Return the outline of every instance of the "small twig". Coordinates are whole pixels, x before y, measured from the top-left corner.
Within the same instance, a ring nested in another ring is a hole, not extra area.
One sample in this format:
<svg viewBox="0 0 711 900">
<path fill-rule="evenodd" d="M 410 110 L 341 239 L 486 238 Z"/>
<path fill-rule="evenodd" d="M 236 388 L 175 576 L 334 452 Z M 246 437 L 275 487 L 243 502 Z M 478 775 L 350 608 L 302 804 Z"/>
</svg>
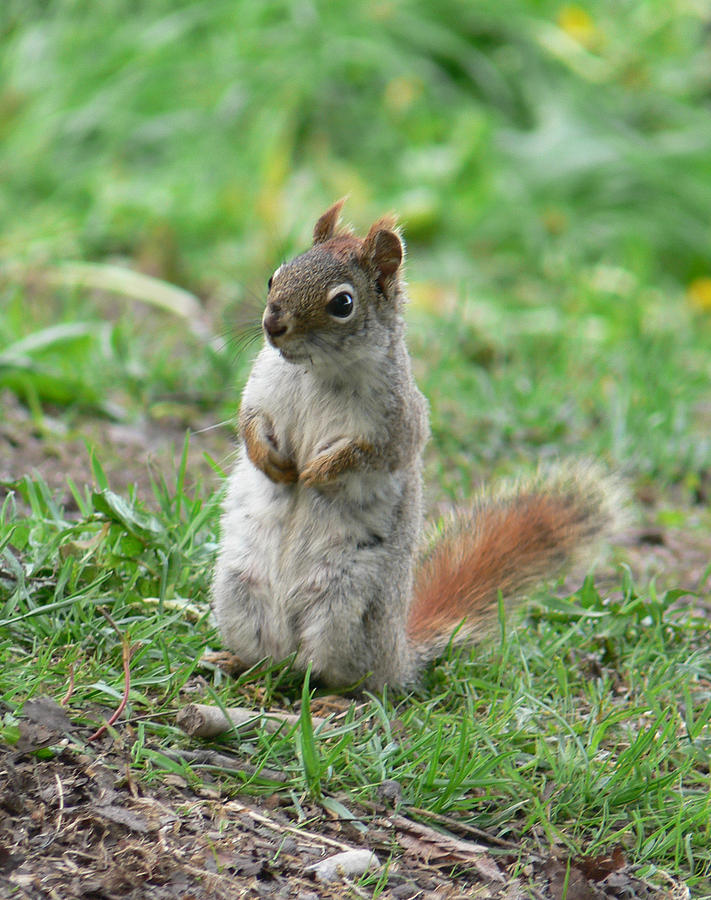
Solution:
<svg viewBox="0 0 711 900">
<path fill-rule="evenodd" d="M 222 805 L 223 809 L 227 810 L 231 809 L 237 812 L 248 815 L 256 821 L 265 826 L 279 832 L 285 831 L 312 841 L 334 847 L 344 851 L 348 851 L 353 849 L 353 847 L 330 838 L 295 827 L 275 822 L 253 809 L 242 804 L 237 801 L 230 801 Z"/>
<path fill-rule="evenodd" d="M 123 639 L 123 635 L 121 631 L 116 623 L 108 611 L 104 606 L 97 606 L 97 611 L 106 619 L 113 629 L 119 638 Z"/>
<path fill-rule="evenodd" d="M 59 802 L 58 819 L 54 832 L 41 847 L 42 851 L 46 850 L 57 838 L 61 829 L 63 821 L 63 814 L 65 808 L 63 786 L 59 774 L 55 772 L 54 774 Z"/>
<path fill-rule="evenodd" d="M 462 838 L 436 831 L 426 824 L 396 813 L 383 820 L 383 825 L 392 826 L 395 830 L 404 832 L 426 840 L 443 841 L 457 846 L 461 845 L 469 851 L 480 853 L 485 852 L 487 848 L 479 844 L 475 844 Z"/>
<path fill-rule="evenodd" d="M 495 836 L 484 830 L 439 813 L 432 812 L 421 808 L 408 806 L 406 808 L 408 813 L 427 818 L 445 825 L 453 831 L 458 831 L 469 834 L 496 846 L 518 852 L 521 850 L 520 845 L 502 838 Z"/>
<path fill-rule="evenodd" d="M 230 771 L 241 772 L 250 776 L 254 775 L 263 777 L 269 780 L 284 783 L 288 781 L 287 775 L 267 768 L 261 768 L 244 761 L 210 750 L 198 750 L 194 751 L 186 750 L 175 751 L 161 750 L 161 755 L 176 761 L 183 761 L 197 765 Z"/>
<path fill-rule="evenodd" d="M 62 783 L 58 773 L 55 772 L 55 779 L 57 786 L 59 801 L 59 812 L 57 825 L 55 831 L 55 838 L 60 830 L 62 825 L 64 808 L 64 796 Z"/>
<path fill-rule="evenodd" d="M 454 818 L 413 806 L 403 806 L 398 807 L 403 812 L 429 819 L 444 825 L 454 832 L 469 834 L 493 845 L 516 852 L 520 851 L 520 845 L 494 835 L 484 830 L 460 821 Z M 358 804 L 371 812 L 384 816 L 391 815 L 389 811 L 384 809 L 383 805 L 374 803 L 363 799 Z"/>
<path fill-rule="evenodd" d="M 234 707 L 222 709 L 202 704 L 190 704 L 178 712 L 176 719 L 178 726 L 190 736 L 211 737 L 221 734 L 233 728 L 241 729 L 262 727 L 269 732 L 275 732 L 285 725 L 292 727 L 299 722 L 300 716 L 275 711 L 263 712 L 241 707 Z M 312 720 L 314 728 L 324 727 L 327 720 L 313 716 Z"/>
<path fill-rule="evenodd" d="M 74 691 L 75 680 L 74 663 L 70 663 L 69 668 L 69 682 L 67 690 L 60 704 L 63 707 L 67 705 Z"/>
<path fill-rule="evenodd" d="M 120 631 L 108 612 L 102 607 L 98 607 L 99 611 L 101 612 L 117 633 L 121 636 L 122 648 L 122 655 L 124 678 L 124 689 L 120 704 L 110 718 L 94 733 L 88 739 L 88 741 L 96 741 L 109 727 L 115 723 L 122 713 L 128 702 L 130 690 L 130 663 L 132 651 L 128 634 L 121 635 Z"/>
</svg>

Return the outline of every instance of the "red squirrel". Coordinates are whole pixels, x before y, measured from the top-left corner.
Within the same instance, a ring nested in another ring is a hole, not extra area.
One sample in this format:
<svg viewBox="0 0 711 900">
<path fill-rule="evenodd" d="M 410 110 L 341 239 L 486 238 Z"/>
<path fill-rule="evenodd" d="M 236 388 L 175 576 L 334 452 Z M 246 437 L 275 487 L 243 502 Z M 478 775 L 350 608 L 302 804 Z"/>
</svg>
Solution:
<svg viewBox="0 0 711 900">
<path fill-rule="evenodd" d="M 493 491 L 454 515 L 429 546 L 422 546 L 422 452 L 429 433 L 427 403 L 414 382 L 404 336 L 403 239 L 390 218 L 378 220 L 363 239 L 338 226 L 342 200 L 317 219 L 311 249 L 279 267 L 270 279 L 262 324 L 266 340 L 244 389 L 239 416 L 240 449 L 224 502 L 221 543 L 212 586 L 213 609 L 223 641 L 247 667 L 266 657 L 279 659 L 295 653 L 295 664 L 331 687 L 353 686 L 373 690 L 413 683 L 422 667 L 450 644 L 477 640 L 497 621 L 499 594 L 508 604 L 573 561 L 580 561 L 616 526 L 620 500 L 613 481 L 592 466 L 566 465 L 512 489 Z"/>
</svg>

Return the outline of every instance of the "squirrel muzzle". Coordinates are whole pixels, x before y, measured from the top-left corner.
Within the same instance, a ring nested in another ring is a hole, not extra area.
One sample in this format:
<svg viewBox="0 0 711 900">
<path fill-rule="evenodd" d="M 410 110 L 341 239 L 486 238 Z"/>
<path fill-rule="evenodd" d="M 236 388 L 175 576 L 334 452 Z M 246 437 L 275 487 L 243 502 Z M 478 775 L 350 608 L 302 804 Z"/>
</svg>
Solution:
<svg viewBox="0 0 711 900">
<path fill-rule="evenodd" d="M 275 305 L 269 304 L 266 309 L 262 321 L 262 325 L 268 339 L 273 346 L 277 346 L 277 340 L 287 334 L 289 330 L 289 323 L 282 318 L 281 308 Z"/>
</svg>

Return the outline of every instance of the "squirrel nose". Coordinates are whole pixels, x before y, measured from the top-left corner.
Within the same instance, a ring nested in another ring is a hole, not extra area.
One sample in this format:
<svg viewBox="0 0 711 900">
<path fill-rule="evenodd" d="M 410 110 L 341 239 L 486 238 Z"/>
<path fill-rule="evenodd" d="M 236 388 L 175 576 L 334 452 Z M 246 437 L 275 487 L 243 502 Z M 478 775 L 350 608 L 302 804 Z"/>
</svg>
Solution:
<svg viewBox="0 0 711 900">
<path fill-rule="evenodd" d="M 288 326 L 284 324 L 280 317 L 281 309 L 269 306 L 266 311 L 262 322 L 264 329 L 270 338 L 276 338 L 285 334 L 288 330 Z"/>
</svg>

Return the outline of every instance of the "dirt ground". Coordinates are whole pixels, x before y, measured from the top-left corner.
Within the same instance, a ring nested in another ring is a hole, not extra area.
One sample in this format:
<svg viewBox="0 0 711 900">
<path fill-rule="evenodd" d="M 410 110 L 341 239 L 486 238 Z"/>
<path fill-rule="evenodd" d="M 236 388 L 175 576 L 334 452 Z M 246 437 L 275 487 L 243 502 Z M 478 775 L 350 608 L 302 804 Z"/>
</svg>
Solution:
<svg viewBox="0 0 711 900">
<path fill-rule="evenodd" d="M 136 485 L 138 494 L 149 505 L 152 499 L 151 477 L 162 472 L 170 484 L 174 479 L 182 452 L 186 431 L 191 429 L 187 487 L 201 480 L 208 489 L 219 489 L 219 478 L 206 459 L 206 454 L 224 468 L 228 468 L 234 449 L 234 433 L 229 423 L 217 425 L 208 415 L 196 415 L 189 421 L 167 417 L 158 422 L 147 419 L 131 425 L 90 417 L 77 421 L 68 429 L 61 418 L 45 414 L 40 425 L 35 421 L 27 408 L 9 391 L 0 391 L 0 497 L 5 493 L 2 482 L 11 482 L 27 474 L 38 473 L 58 495 L 59 502 L 71 511 L 74 501 L 67 485 L 68 477 L 77 485 L 92 484 L 92 474 L 88 447 L 94 447 L 113 490 L 120 493 L 130 485 Z"/>
<path fill-rule="evenodd" d="M 177 774 L 158 784 L 138 782 L 131 774 L 130 753 L 134 734 L 127 724 L 116 741 L 106 736 L 94 744 L 52 700 L 42 699 L 25 704 L 19 744 L 0 747 L 0 897 L 57 900 L 103 900 L 291 897 L 304 899 L 373 896 L 373 887 L 359 886 L 357 876 L 336 875 L 335 881 L 322 881 L 313 866 L 323 859 L 348 850 L 372 850 L 381 897 L 399 900 L 473 898 L 559 900 L 565 895 L 568 900 L 679 900 L 690 895 L 684 884 L 648 884 L 631 875 L 621 848 L 609 858 L 573 860 L 569 872 L 562 851 L 546 846 L 522 848 L 452 820 L 398 807 L 398 784 L 383 784 L 380 803 L 370 809 L 351 809 L 354 820 L 341 820 L 319 806 L 305 807 L 305 820 L 298 822 L 289 798 L 283 807 L 278 793 L 262 802 L 237 794 L 232 784 L 210 780 L 210 762 L 245 773 L 250 765 L 237 754 L 211 759 L 211 750 L 184 751 L 182 758 L 205 767 L 205 786 L 189 785 Z M 132 427 L 90 421 L 66 436 L 58 419 L 54 440 L 45 421 L 40 431 L 23 406 L 6 393 L 0 399 L 0 482 L 38 471 L 71 509 L 67 475 L 80 485 L 92 481 L 85 439 L 95 445 L 115 491 L 137 483 L 140 495 L 150 502 L 150 472 L 174 473 L 186 426 L 181 422 L 145 423 Z M 660 571 L 668 573 L 670 586 L 709 591 L 709 549 L 701 531 L 658 528 L 643 522 L 625 536 L 625 551 L 633 571 L 643 578 Z M 231 429 L 224 427 L 203 432 L 192 441 L 190 472 L 217 486 L 218 478 L 202 457 L 204 451 L 225 465 L 232 451 Z M 641 498 L 649 522 L 658 498 Z"/>
<path fill-rule="evenodd" d="M 302 807 L 303 822 L 297 821 L 289 798 L 275 794 L 260 803 L 238 795 L 209 776 L 210 764 L 248 772 L 248 760 L 209 751 L 184 751 L 184 758 L 205 765 L 204 784 L 192 787 L 176 774 L 155 785 L 135 781 L 130 772 L 131 727 L 127 726 L 118 740 L 107 737 L 95 744 L 87 744 L 88 733 L 73 724 L 55 701 L 43 698 L 25 704 L 20 741 L 12 748 L 0 748 L 0 896 L 40 900 L 136 900 L 147 897 L 157 900 L 216 898 L 335 898 L 372 896 L 373 887 L 358 886 L 358 877 L 337 872 L 331 881 L 315 867 L 323 860 L 348 851 L 368 851 L 384 897 L 395 900 L 475 898 L 498 900 L 562 900 L 567 877 L 567 900 L 678 900 L 689 895 L 683 885 L 672 883 L 656 887 L 630 875 L 622 849 L 605 858 L 573 860 L 568 872 L 566 859 L 553 848 L 527 849 L 439 815 L 425 822 L 411 810 L 398 809 L 399 785 L 390 781 L 381 786 L 380 802 L 369 809 L 351 808 L 353 820 L 340 819 L 314 804 Z"/>
</svg>

